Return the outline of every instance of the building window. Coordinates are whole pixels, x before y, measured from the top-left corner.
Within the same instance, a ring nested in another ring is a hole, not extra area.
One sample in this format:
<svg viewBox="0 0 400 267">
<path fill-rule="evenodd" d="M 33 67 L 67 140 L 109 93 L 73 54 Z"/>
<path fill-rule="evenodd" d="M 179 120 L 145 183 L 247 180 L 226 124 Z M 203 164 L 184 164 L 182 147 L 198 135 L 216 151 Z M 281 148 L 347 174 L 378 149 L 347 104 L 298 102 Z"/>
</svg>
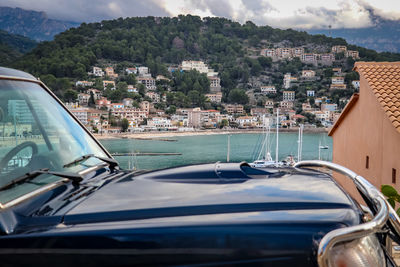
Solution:
<svg viewBox="0 0 400 267">
<path fill-rule="evenodd" d="M 396 169 L 392 168 L 392 183 L 395 184 L 396 182 Z"/>
<path fill-rule="evenodd" d="M 366 156 L 366 169 L 369 169 L 369 156 Z"/>
</svg>

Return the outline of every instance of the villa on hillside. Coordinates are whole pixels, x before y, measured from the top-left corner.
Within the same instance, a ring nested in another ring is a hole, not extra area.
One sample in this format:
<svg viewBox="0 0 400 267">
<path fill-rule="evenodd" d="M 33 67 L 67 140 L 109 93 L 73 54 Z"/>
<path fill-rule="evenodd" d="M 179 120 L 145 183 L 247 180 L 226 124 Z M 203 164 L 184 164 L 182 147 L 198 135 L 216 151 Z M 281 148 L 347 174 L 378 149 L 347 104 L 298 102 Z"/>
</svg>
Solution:
<svg viewBox="0 0 400 267">
<path fill-rule="evenodd" d="M 360 75 L 360 89 L 359 94 L 354 94 L 329 133 L 333 138 L 333 161 L 350 169 L 367 179 L 378 188 L 383 184 L 390 184 L 400 190 L 400 66 L 400 62 L 356 62 L 354 68 Z M 339 182 L 348 190 L 352 190 L 353 196 L 356 196 L 352 182 L 339 175 L 335 175 Z"/>
</svg>

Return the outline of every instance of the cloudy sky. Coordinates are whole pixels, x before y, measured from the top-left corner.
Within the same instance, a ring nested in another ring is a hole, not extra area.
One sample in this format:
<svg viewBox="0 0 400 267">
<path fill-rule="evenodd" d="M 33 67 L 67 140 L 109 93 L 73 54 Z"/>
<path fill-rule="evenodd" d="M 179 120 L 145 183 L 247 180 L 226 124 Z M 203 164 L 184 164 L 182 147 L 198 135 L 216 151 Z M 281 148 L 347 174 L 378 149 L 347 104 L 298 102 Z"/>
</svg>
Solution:
<svg viewBox="0 0 400 267">
<path fill-rule="evenodd" d="M 356 28 L 372 26 L 371 13 L 389 19 L 400 20 L 400 0 L 90 0 L 35 0 L 33 5 L 33 0 L 0 0 L 0 6 L 18 7 L 46 12 L 52 18 L 81 22 L 91 22 L 121 17 L 144 16 L 175 16 L 181 14 L 190 14 L 202 16 L 217 16 L 229 18 L 242 23 L 249 20 L 259 25 L 268 25 L 281 28 L 328 28 L 329 24 L 333 28 Z"/>
</svg>

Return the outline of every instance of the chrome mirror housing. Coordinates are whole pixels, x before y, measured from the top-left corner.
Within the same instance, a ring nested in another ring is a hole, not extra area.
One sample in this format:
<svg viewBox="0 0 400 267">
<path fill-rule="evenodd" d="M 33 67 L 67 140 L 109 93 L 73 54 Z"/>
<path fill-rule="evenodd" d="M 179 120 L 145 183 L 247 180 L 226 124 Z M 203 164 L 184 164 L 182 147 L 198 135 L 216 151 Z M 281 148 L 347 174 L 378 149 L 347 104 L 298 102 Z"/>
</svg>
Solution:
<svg viewBox="0 0 400 267">
<path fill-rule="evenodd" d="M 395 236 L 400 237 L 400 219 L 395 211 L 386 200 L 382 193 L 373 186 L 369 181 L 350 170 L 340 165 L 330 162 L 315 160 L 308 161 L 301 161 L 293 166 L 297 168 L 316 167 L 326 168 L 344 175 L 352 180 L 355 185 L 363 197 L 369 201 L 373 206 L 374 217 L 369 221 L 362 224 L 334 230 L 326 234 L 321 241 L 318 248 L 318 263 L 320 267 L 326 267 L 331 266 L 330 262 L 332 257 L 331 253 L 334 249 L 334 246 L 340 243 L 353 241 L 357 239 L 361 239 L 380 232 L 385 231 L 384 226 L 388 225 Z"/>
</svg>

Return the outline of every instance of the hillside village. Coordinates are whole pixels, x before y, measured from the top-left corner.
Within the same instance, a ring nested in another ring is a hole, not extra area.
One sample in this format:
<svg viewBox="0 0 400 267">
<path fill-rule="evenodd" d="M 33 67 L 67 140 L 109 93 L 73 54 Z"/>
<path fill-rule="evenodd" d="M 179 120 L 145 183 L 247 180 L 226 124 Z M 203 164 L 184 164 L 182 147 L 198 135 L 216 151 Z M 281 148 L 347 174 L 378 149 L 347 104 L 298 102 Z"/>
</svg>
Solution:
<svg viewBox="0 0 400 267">
<path fill-rule="evenodd" d="M 358 51 L 349 51 L 346 46 L 332 46 L 330 53 L 306 53 L 304 47 L 284 48 L 262 48 L 254 58 L 270 59 L 271 65 L 301 61 L 300 70 L 284 73 L 282 80 L 260 79 L 253 83 L 248 83 L 245 90 L 236 90 L 236 96 L 231 92 L 228 96 L 224 96 L 219 73 L 202 61 L 184 60 L 181 64 L 168 66 L 168 74 L 153 76 L 149 67 L 129 64 L 124 68 L 118 67 L 118 72 L 114 64 L 108 64 L 93 66 L 87 80 L 77 80 L 75 84 L 76 94 L 71 90 L 70 100 L 65 104 L 76 117 L 93 132 L 102 134 L 126 132 L 155 131 L 188 131 L 196 129 L 231 128 L 256 128 L 263 127 L 263 117 L 270 117 L 272 122 L 276 125 L 276 113 L 279 108 L 279 125 L 284 128 L 295 128 L 301 123 L 310 128 L 332 126 L 353 92 L 359 88 L 359 82 L 354 75 L 344 72 L 341 62 L 359 59 Z M 185 72 L 206 78 L 207 82 L 204 90 L 198 89 L 199 83 L 195 84 L 196 90 L 189 90 L 187 96 L 176 94 L 176 79 Z M 184 101 L 187 97 L 188 104 L 180 104 L 175 102 Z M 200 108 L 196 103 L 202 103 Z M 337 97 L 333 101 L 332 96 Z"/>
</svg>

